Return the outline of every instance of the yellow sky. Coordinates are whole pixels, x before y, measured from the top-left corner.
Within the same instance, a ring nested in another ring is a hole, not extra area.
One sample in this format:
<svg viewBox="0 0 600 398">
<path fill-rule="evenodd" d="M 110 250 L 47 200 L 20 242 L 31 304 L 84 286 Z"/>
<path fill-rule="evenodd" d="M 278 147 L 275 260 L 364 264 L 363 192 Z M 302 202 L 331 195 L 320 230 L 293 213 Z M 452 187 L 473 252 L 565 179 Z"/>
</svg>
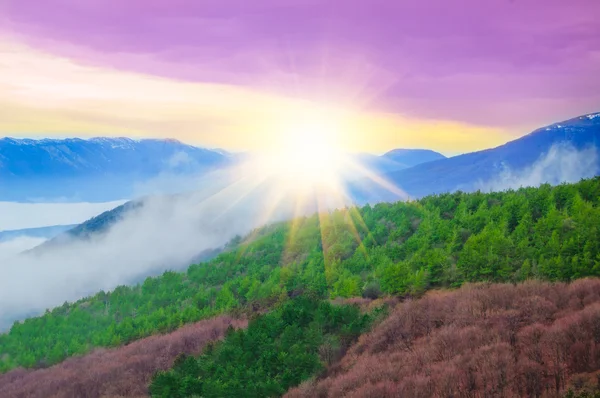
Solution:
<svg viewBox="0 0 600 398">
<path fill-rule="evenodd" d="M 329 103 L 316 103 L 236 86 L 207 83 L 192 83 L 109 69 L 79 65 L 70 60 L 41 52 L 13 41 L 0 40 L 0 136 L 75 136 L 82 137 L 99 136 L 160 137 L 175 138 L 191 144 L 209 147 L 221 147 L 232 150 L 250 150 L 268 147 L 287 131 L 299 125 L 329 125 L 338 144 L 343 150 L 379 153 L 395 148 L 428 148 L 447 153 L 467 152 L 499 145 L 514 137 L 498 129 L 467 125 L 451 121 L 445 122 L 410 119 L 394 114 L 365 111 L 347 104 L 342 107 Z"/>
</svg>

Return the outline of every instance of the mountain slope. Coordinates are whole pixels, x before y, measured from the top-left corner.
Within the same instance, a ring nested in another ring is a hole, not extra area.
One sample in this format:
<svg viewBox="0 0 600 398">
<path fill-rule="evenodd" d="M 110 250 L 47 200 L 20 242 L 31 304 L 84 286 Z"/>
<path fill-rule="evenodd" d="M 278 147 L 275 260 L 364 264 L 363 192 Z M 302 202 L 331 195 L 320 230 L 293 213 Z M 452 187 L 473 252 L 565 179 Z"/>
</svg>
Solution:
<svg viewBox="0 0 600 398">
<path fill-rule="evenodd" d="M 224 151 L 199 148 L 173 140 L 113 138 L 71 139 L 45 139 L 39 140 L 3 138 L 0 143 L 0 200 L 17 201 L 39 198 L 55 198 L 74 197 L 79 200 L 102 201 L 118 199 L 131 196 L 134 183 L 138 183 L 155 177 L 163 173 L 186 174 L 202 172 L 227 164 L 232 156 Z"/>
<path fill-rule="evenodd" d="M 445 158 L 442 154 L 426 149 L 394 149 L 380 156 L 366 153 L 357 153 L 350 156 L 352 161 L 369 170 L 378 174 L 387 173 L 408 168 L 422 163 Z"/>
<path fill-rule="evenodd" d="M 427 197 L 417 201 L 345 209 L 267 226 L 236 242 L 210 261 L 190 266 L 185 273 L 165 272 L 161 277 L 149 277 L 136 286 L 123 286 L 57 307 L 41 316 L 14 323 L 9 332 L 0 336 L 0 372 L 20 366 L 33 367 L 40 363 L 55 364 L 72 355 L 85 353 L 96 347 L 115 346 L 229 311 L 259 311 L 270 308 L 287 298 L 306 294 L 312 297 L 328 298 L 361 296 L 374 298 L 383 295 L 413 296 L 435 287 L 450 287 L 477 281 L 512 282 L 531 278 L 566 281 L 587 276 L 600 276 L 600 177 L 576 183 L 493 193 L 458 193 Z"/>
<path fill-rule="evenodd" d="M 321 372 L 327 360 L 333 363 L 338 352 L 345 350 L 363 332 L 369 328 L 373 320 L 370 314 L 362 314 L 356 306 L 332 304 L 322 300 L 300 296 L 284 301 L 267 314 L 253 317 L 246 330 L 237 330 L 227 334 L 223 340 L 203 352 L 199 360 L 189 356 L 183 356 L 177 359 L 170 371 L 156 373 L 149 387 L 151 396 L 157 398 L 192 397 L 219 398 L 224 397 L 278 397 L 291 387 Z"/>
<path fill-rule="evenodd" d="M 143 199 L 127 202 L 113 209 L 104 212 L 80 224 L 74 225 L 61 231 L 53 236 L 48 240 L 26 252 L 30 254 L 42 254 L 47 250 L 51 250 L 60 246 L 69 244 L 73 239 L 82 240 L 88 239 L 95 235 L 98 236 L 108 231 L 113 226 L 123 219 L 130 212 L 143 206 L 144 202 Z"/>
<path fill-rule="evenodd" d="M 18 370 L 0 376 L 0 390 L 3 398 L 32 397 L 142 397 L 147 396 L 148 385 L 155 372 L 168 369 L 180 354 L 199 355 L 204 346 L 224 337 L 229 327 L 242 328 L 247 326 L 246 319 L 236 319 L 226 316 L 220 316 L 188 325 L 168 334 L 148 337 L 122 347 L 105 350 L 98 350 L 87 355 L 74 357 L 54 366 L 44 369 Z"/>
<path fill-rule="evenodd" d="M 597 154 L 600 144 L 600 112 L 578 117 L 541 128 L 523 137 L 496 148 L 471 153 L 421 164 L 411 168 L 387 174 L 387 179 L 415 198 L 434 193 L 448 192 L 459 189 L 468 191 L 480 188 L 485 188 L 487 184 L 502 176 L 508 168 L 512 173 L 519 172 L 524 173 L 538 161 L 548 161 L 548 165 L 553 167 L 546 176 L 541 173 L 539 182 L 561 183 L 557 179 L 565 174 L 555 170 L 560 167 L 561 154 L 577 156 L 576 150 L 592 149 L 581 156 L 592 157 L 588 163 L 582 163 L 583 169 L 573 171 L 571 181 L 596 175 L 600 167 L 600 159 Z M 553 151 L 556 145 L 566 145 L 561 149 Z M 554 160 L 550 156 L 558 154 Z M 574 160 L 572 156 L 567 161 Z"/>
<path fill-rule="evenodd" d="M 600 321 L 600 279 L 585 279 L 568 284 L 562 283 L 551 284 L 535 281 L 518 284 L 489 284 L 467 285 L 456 291 L 435 291 L 418 300 L 413 300 L 397 305 L 386 319 L 371 331 L 361 336 L 358 343 L 351 347 L 343 358 L 326 373 L 290 391 L 285 397 L 292 398 L 376 397 L 380 398 L 411 397 L 575 397 L 574 393 L 562 395 L 570 387 L 581 391 L 580 397 L 597 397 L 600 390 L 596 376 L 600 370 L 598 334 L 597 326 Z"/>
</svg>

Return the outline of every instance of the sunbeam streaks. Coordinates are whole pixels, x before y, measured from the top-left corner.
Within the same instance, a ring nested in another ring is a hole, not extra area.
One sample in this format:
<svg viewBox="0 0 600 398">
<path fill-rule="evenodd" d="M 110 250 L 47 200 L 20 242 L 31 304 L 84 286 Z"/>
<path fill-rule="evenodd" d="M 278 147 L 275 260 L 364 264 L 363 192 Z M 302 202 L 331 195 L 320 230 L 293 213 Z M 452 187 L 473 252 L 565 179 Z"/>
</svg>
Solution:
<svg viewBox="0 0 600 398">
<path fill-rule="evenodd" d="M 201 187 L 197 192 L 189 194 L 194 214 L 207 220 L 218 233 L 223 223 L 236 223 L 236 214 L 247 213 L 252 226 L 268 225 L 267 227 L 250 229 L 244 241 L 240 241 L 233 262 L 241 266 L 247 256 L 256 255 L 248 250 L 256 244 L 273 223 L 291 220 L 282 231 L 280 256 L 268 261 L 292 267 L 311 256 L 324 267 L 324 283 L 330 285 L 350 282 L 356 284 L 356 279 L 338 279 L 338 265 L 343 261 L 353 261 L 360 267 L 369 266 L 368 247 L 375 239 L 356 205 L 356 199 L 352 187 L 360 186 L 367 195 L 372 195 L 371 201 L 378 201 L 377 192 L 381 190 L 392 194 L 399 199 L 407 199 L 406 193 L 386 180 L 356 157 L 343 153 L 337 145 L 338 126 L 323 114 L 317 114 L 313 119 L 289 128 L 282 127 L 282 136 L 269 150 L 243 155 L 228 169 L 214 172 L 211 176 L 199 178 L 196 184 Z M 355 289 L 359 288 L 340 285 L 335 290 Z M 316 248 L 316 252 L 307 252 L 307 246 Z M 281 271 L 293 274 L 292 270 Z"/>
</svg>

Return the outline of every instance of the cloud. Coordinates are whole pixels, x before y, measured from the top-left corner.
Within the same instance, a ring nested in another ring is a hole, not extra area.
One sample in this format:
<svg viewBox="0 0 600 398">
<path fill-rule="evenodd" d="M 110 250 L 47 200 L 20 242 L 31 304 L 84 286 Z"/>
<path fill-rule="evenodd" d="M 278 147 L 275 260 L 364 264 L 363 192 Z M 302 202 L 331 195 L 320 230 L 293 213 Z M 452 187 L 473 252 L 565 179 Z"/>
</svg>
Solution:
<svg viewBox="0 0 600 398">
<path fill-rule="evenodd" d="M 564 182 L 576 182 L 583 178 L 590 178 L 598 173 L 598 152 L 595 146 L 579 150 L 567 143 L 554 144 L 547 153 L 542 155 L 533 165 L 521 170 L 513 170 L 506 166 L 497 177 L 489 181 L 477 183 L 476 188 L 485 191 L 499 191 L 509 189 L 517 189 L 521 187 L 536 186 L 546 183 L 555 185 Z"/>
<path fill-rule="evenodd" d="M 37 246 L 41 244 L 47 239 L 27 236 L 20 236 L 13 239 L 8 240 L 4 241 L 0 241 L 0 264 L 7 260 L 24 251 L 32 248 Z"/>
<path fill-rule="evenodd" d="M 66 58 L 43 52 L 8 39 L 0 39 L 0 52 L 6 62 L 0 63 L 0 130 L 18 135 L 73 135 L 85 138 L 90 136 L 171 137 L 188 143 L 209 147 L 222 147 L 232 150 L 259 150 L 273 145 L 288 131 L 302 122 L 310 124 L 315 120 L 327 119 L 327 124 L 343 132 L 335 142 L 340 148 L 351 151 L 384 152 L 395 147 L 413 148 L 426 147 L 442 151 L 461 152 L 480 149 L 504 143 L 509 138 L 504 130 L 448 120 L 428 120 L 406 117 L 396 112 L 381 112 L 369 108 L 362 96 L 346 95 L 344 100 L 331 101 L 318 94 L 308 99 L 290 93 L 284 94 L 243 86 L 198 82 L 190 82 L 80 64 Z M 355 91 L 363 93 L 359 86 Z M 330 91 L 323 85 L 324 92 Z"/>
<path fill-rule="evenodd" d="M 348 0 L 317 1 L 313 0 L 259 0 L 183 1 L 155 0 L 150 6 L 143 2 L 125 2 L 118 0 L 89 0 L 83 4 L 61 0 L 34 2 L 7 0 L 4 29 L 14 32 L 36 47 L 83 63 L 188 81 L 221 83 L 257 87 L 286 94 L 328 96 L 337 102 L 356 97 L 380 110 L 409 114 L 417 118 L 449 119 L 467 123 L 519 128 L 596 110 L 600 89 L 599 70 L 600 28 L 596 16 L 600 11 L 598 0 L 495 0 L 430 0 L 374 1 Z"/>
<path fill-rule="evenodd" d="M 184 166 L 193 163 L 193 159 L 190 156 L 190 155 L 185 152 L 180 151 L 172 155 L 166 162 L 167 166 L 171 169 L 175 169 L 180 166 Z"/>
</svg>

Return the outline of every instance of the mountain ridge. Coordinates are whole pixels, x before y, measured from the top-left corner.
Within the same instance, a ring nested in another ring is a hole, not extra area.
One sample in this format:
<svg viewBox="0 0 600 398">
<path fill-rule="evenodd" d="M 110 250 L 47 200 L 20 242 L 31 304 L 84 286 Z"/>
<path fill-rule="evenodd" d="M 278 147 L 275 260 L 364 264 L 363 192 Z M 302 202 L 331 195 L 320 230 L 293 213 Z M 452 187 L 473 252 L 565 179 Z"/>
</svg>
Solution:
<svg viewBox="0 0 600 398">
<path fill-rule="evenodd" d="M 164 174 L 188 175 L 205 173 L 231 163 L 232 155 L 222 150 L 214 150 L 188 145 L 173 139 L 134 139 L 123 137 L 96 137 L 88 139 L 75 138 L 59 139 L 50 138 L 38 139 L 19 139 L 7 137 L 0 140 L 0 201 L 53 201 L 57 199 L 67 198 L 71 201 L 83 201 L 98 202 L 129 198 L 145 194 L 136 192 L 136 184 L 142 184 Z"/>
<path fill-rule="evenodd" d="M 419 197 L 435 193 L 450 192 L 454 190 L 475 190 L 479 188 L 476 184 L 482 181 L 489 181 L 505 170 L 521 171 L 531 166 L 548 154 L 554 145 L 566 144 L 576 151 L 592 148 L 597 152 L 600 148 L 600 112 L 594 112 L 551 124 L 537 129 L 526 135 L 496 147 L 420 164 L 410 168 L 389 173 L 385 177 L 391 182 L 404 190 L 413 197 Z M 600 159 L 595 159 L 594 169 L 576 179 L 594 176 L 600 169 Z M 539 181 L 544 182 L 558 183 L 553 181 Z"/>
<path fill-rule="evenodd" d="M 248 154 L 236 154 L 220 148 L 209 149 L 183 143 L 176 139 L 134 139 L 126 137 L 94 137 L 86 139 L 78 138 L 43 138 L 39 139 L 6 137 L 0 139 L 0 189 L 0 201 L 33 201 L 60 200 L 98 202 L 124 199 L 157 193 L 148 182 L 163 175 L 183 176 L 198 175 L 239 163 L 247 159 Z M 350 155 L 353 161 L 379 174 L 404 169 L 418 163 L 444 156 L 430 150 L 396 149 L 381 156 L 364 153 Z"/>
<path fill-rule="evenodd" d="M 56 225 L 43 227 L 29 228 L 20 229 L 12 230 L 4 230 L 0 231 L 0 242 L 6 241 L 20 237 L 27 237 L 42 238 L 51 239 L 78 226 L 77 224 L 73 224 L 69 225 Z"/>
<path fill-rule="evenodd" d="M 414 149 L 399 148 L 395 149 L 392 149 L 381 156 L 390 159 L 404 165 L 407 168 L 416 166 L 416 165 L 433 161 L 448 158 L 444 155 L 430 149 Z"/>
</svg>

